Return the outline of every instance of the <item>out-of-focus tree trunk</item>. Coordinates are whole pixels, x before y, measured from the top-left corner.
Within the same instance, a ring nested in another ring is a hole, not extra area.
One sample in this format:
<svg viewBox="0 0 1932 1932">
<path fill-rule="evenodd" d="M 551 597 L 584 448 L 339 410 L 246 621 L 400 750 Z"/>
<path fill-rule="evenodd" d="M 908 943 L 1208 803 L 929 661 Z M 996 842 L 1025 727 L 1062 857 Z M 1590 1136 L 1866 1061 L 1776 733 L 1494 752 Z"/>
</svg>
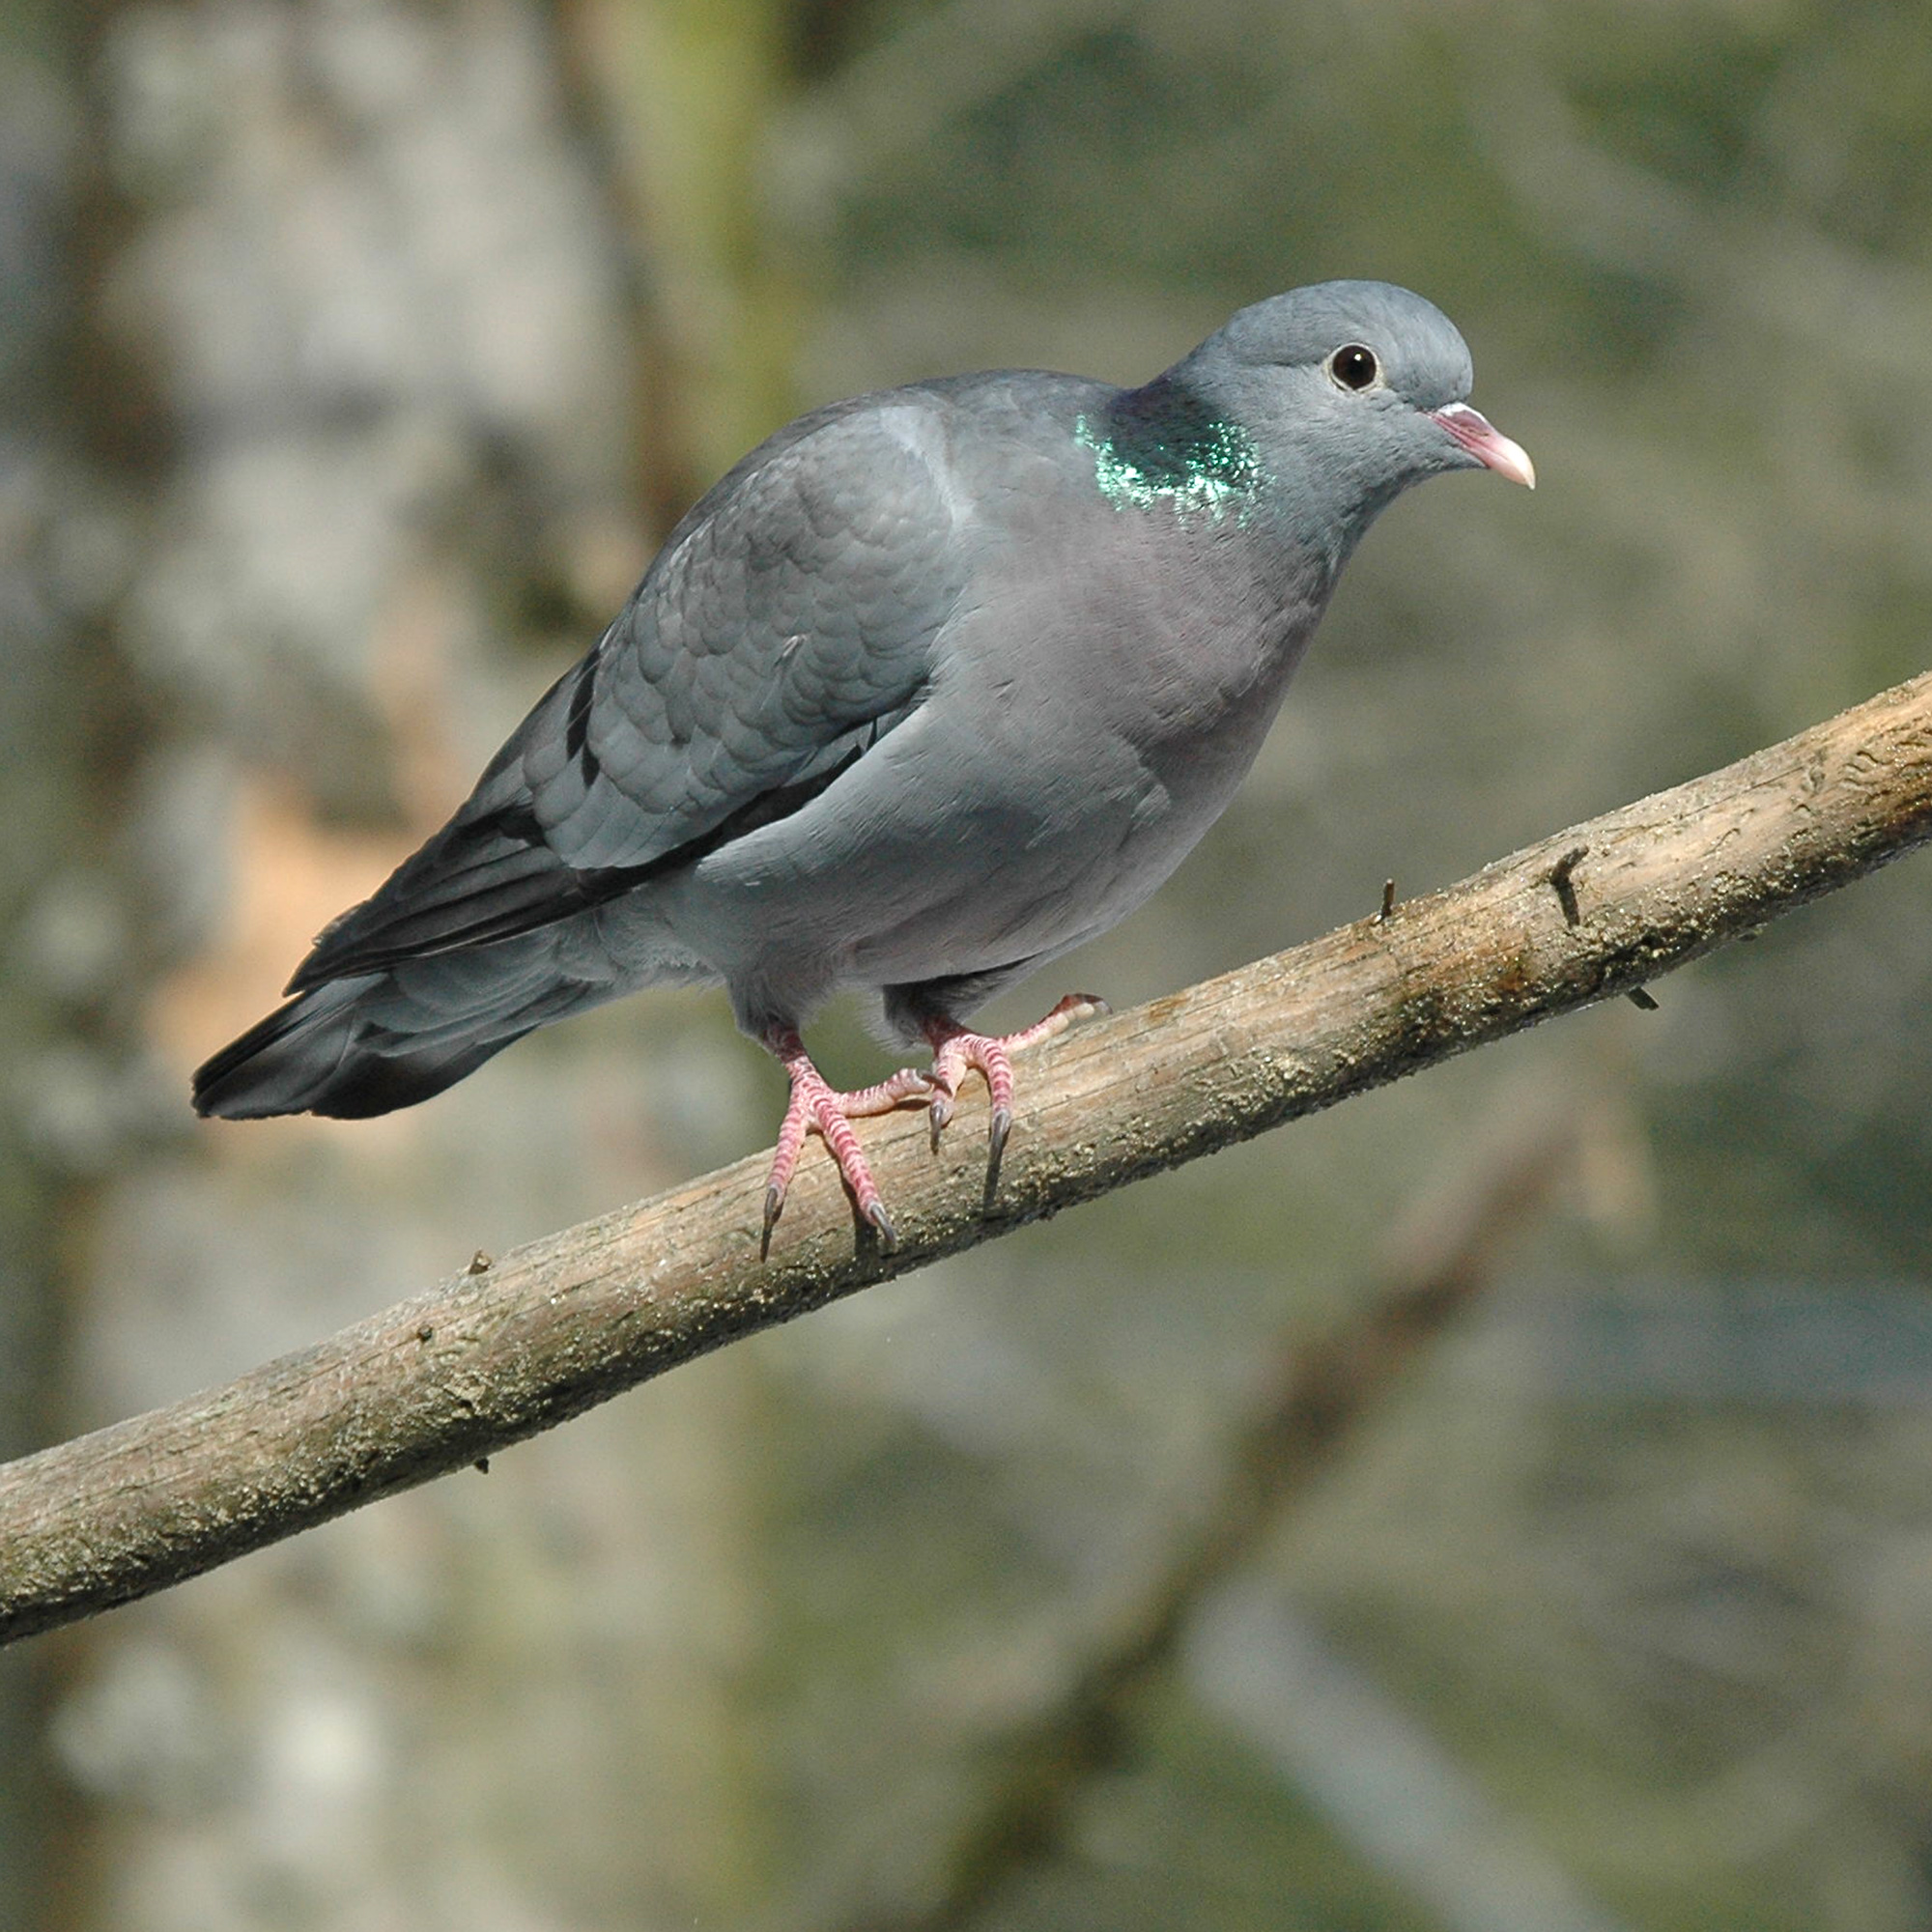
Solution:
<svg viewBox="0 0 1932 1932">
<path fill-rule="evenodd" d="M 595 125 L 607 131 L 612 185 L 635 232 L 649 237 L 650 328 L 643 373 L 659 432 L 640 473 L 643 492 L 663 522 L 673 520 L 699 490 L 795 412 L 794 374 L 801 325 L 802 276 L 797 263 L 782 260 L 766 209 L 783 170 L 774 167 L 773 129 L 790 90 L 786 6 L 776 0 L 562 0 L 567 70 Z"/>
<path fill-rule="evenodd" d="M 567 88 L 554 16 L 523 0 L 359 0 L 338 5 L 210 0 L 103 10 L 85 51 L 86 107 L 105 174 L 85 247 L 88 349 L 71 375 L 99 473 L 77 507 L 47 475 L 0 493 L 72 581 L 4 686 L 9 730 L 71 733 L 88 789 L 14 798 L 4 865 L 47 988 L 4 1008 L 49 1135 L 91 1189 L 67 1412 L 10 1447 L 180 1393 L 352 1313 L 317 1302 L 329 1259 L 372 1309 L 415 1278 L 651 1186 L 714 1136 L 734 1094 L 689 1030 L 655 1056 L 621 1014 L 540 1044 L 478 1077 L 460 1102 L 373 1123 L 194 1124 L 185 1069 L 264 1010 L 309 936 L 433 827 L 550 673 L 592 641 L 660 535 L 636 511 L 639 347 L 636 237 Z M 760 1866 L 750 1757 L 724 1710 L 758 1613 L 746 1592 L 760 1406 L 754 1367 L 733 1364 L 388 1515 L 108 1622 L 70 1645 L 50 1735 L 81 1807 L 71 1862 L 87 1887 L 72 1922 L 140 1932 L 302 1923 L 420 1928 L 735 1920 Z M 76 1185 L 8 1151 L 9 1254 L 34 1280 L 4 1306 L 29 1320 Z M 104 1061 L 71 1045 L 74 1013 L 102 1009 L 150 1047 Z M 640 1459 L 667 1478 L 648 1509 L 621 1505 L 618 1466 Z"/>
<path fill-rule="evenodd" d="M 0 15 L 0 905 L 7 944 L 0 953 L 0 1065 L 6 1076 L 0 1149 L 0 1455 L 13 1455 L 66 1424 L 60 1397 L 61 1277 L 86 1240 L 98 1177 L 128 1137 L 128 998 L 116 968 L 125 951 L 138 952 L 120 908 L 109 832 L 123 810 L 122 767 L 113 753 L 127 720 L 118 652 L 102 633 L 126 552 L 112 463 L 102 448 L 114 426 L 69 346 L 86 267 L 80 229 L 93 193 L 78 80 L 83 55 L 78 17 L 50 8 Z M 0 1662 L 0 1932 L 45 1926 L 63 1894 L 65 1817 L 45 1746 L 44 1713 L 64 1650 L 51 1648 Z"/>
</svg>

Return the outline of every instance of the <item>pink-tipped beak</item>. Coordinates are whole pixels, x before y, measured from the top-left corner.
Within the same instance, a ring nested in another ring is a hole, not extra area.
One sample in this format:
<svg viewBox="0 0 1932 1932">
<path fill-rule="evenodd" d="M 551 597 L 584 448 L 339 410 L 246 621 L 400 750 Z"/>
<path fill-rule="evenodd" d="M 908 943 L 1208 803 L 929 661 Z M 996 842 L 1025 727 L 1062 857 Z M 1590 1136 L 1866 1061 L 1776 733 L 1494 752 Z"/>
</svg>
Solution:
<svg viewBox="0 0 1932 1932">
<path fill-rule="evenodd" d="M 1431 413 L 1433 419 L 1463 447 L 1494 472 L 1533 490 L 1536 481 L 1533 463 L 1524 448 L 1493 428 L 1481 413 L 1466 404 L 1452 403 Z"/>
</svg>

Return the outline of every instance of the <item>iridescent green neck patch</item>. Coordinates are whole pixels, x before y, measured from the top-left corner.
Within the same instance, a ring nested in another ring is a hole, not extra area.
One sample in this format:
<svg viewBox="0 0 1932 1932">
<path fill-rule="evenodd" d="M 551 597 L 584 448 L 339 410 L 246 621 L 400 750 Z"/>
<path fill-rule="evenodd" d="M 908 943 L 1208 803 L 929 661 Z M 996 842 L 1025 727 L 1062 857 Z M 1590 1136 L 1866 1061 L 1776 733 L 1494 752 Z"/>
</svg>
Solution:
<svg viewBox="0 0 1932 1932">
<path fill-rule="evenodd" d="M 1239 426 L 1207 412 L 1188 398 L 1132 393 L 1097 416 L 1082 415 L 1075 424 L 1075 440 L 1094 453 L 1096 487 L 1118 509 L 1149 509 L 1169 502 L 1183 516 L 1199 513 L 1217 519 L 1232 513 L 1244 520 L 1266 478 L 1251 438 Z"/>
</svg>

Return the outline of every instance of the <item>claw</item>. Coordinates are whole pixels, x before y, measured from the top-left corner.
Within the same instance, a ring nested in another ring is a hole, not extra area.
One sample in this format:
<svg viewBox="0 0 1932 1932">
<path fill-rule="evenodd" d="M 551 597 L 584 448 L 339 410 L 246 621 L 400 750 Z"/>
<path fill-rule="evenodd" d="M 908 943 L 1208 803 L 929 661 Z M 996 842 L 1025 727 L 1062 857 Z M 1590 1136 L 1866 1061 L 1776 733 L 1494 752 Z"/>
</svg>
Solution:
<svg viewBox="0 0 1932 1932">
<path fill-rule="evenodd" d="M 772 1236 L 782 1210 L 786 1192 L 778 1182 L 769 1183 L 765 1194 L 760 1249 L 760 1262 L 768 1261 Z"/>
<path fill-rule="evenodd" d="M 995 1199 L 1004 1151 L 1014 1121 L 1010 1107 L 995 1106 L 991 1114 L 988 1165 L 985 1186 L 985 1199 L 989 1205 Z"/>
</svg>

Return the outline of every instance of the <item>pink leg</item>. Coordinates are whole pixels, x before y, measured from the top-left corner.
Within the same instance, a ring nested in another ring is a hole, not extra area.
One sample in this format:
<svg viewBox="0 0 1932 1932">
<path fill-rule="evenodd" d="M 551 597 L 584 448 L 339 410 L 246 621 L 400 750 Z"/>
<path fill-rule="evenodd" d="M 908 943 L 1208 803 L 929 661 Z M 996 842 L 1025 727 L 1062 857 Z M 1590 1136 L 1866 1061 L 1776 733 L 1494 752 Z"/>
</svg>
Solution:
<svg viewBox="0 0 1932 1932">
<path fill-rule="evenodd" d="M 781 1126 L 766 1191 L 760 1259 L 768 1257 L 771 1236 L 780 1216 L 805 1139 L 812 1130 L 822 1135 L 863 1217 L 875 1229 L 886 1249 L 895 1245 L 895 1233 L 849 1122 L 854 1118 L 885 1113 L 909 1100 L 923 1100 L 933 1088 L 926 1073 L 903 1068 L 883 1082 L 852 1093 L 834 1090 L 812 1064 L 796 1029 L 773 1028 L 763 1041 L 781 1063 L 790 1082 L 790 1099 Z"/>
<path fill-rule="evenodd" d="M 987 1083 L 991 1107 L 990 1145 L 986 1190 L 989 1202 L 996 1189 L 1004 1149 L 1012 1125 L 1013 1075 L 1009 1055 L 1053 1037 L 1080 1019 L 1108 1011 L 1105 1002 L 1093 995 L 1071 994 L 1064 997 L 1044 1018 L 1020 1032 L 1001 1037 L 974 1033 L 943 1015 L 927 1022 L 923 1030 L 935 1053 L 929 1079 L 931 1140 L 936 1152 L 942 1131 L 952 1117 L 959 1084 L 970 1067 L 980 1071 Z"/>
</svg>

